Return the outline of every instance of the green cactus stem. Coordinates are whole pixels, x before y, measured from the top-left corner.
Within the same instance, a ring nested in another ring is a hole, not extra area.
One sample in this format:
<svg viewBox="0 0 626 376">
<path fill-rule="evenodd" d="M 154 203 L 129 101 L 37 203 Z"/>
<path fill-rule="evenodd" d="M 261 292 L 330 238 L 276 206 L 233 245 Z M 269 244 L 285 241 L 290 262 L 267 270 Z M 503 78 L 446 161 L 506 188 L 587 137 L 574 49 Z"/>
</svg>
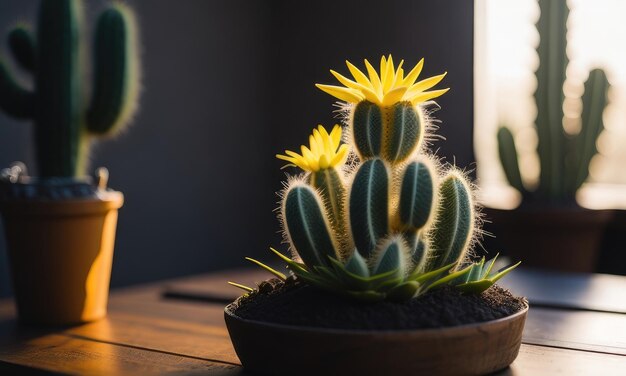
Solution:
<svg viewBox="0 0 626 376">
<path fill-rule="evenodd" d="M 388 114 L 388 121 L 385 127 L 386 141 L 384 144 L 384 153 L 385 159 L 391 163 L 397 163 L 405 161 L 421 144 L 423 136 L 422 121 L 418 112 L 415 107 L 409 102 L 399 102 L 386 111 Z"/>
<path fill-rule="evenodd" d="M 311 173 L 309 177 L 309 183 L 312 187 L 317 188 L 325 205 L 326 210 L 330 217 L 329 220 L 336 234 L 343 234 L 345 231 L 344 204 L 345 187 L 342 178 L 339 173 L 335 168 L 328 168 Z"/>
<path fill-rule="evenodd" d="M 33 92 L 23 89 L 7 70 L 4 63 L 0 61 L 0 108 L 9 115 L 22 119 L 33 119 L 35 126 L 35 139 L 39 174 L 43 177 L 72 177 L 84 174 L 89 145 L 94 135 L 108 135 L 116 132 L 129 121 L 137 106 L 139 73 L 135 31 L 136 27 L 132 12 L 122 3 L 116 2 L 101 14 L 97 23 L 94 50 L 95 61 L 93 98 L 90 106 L 85 98 L 89 88 L 85 81 L 87 43 L 85 36 L 82 3 L 78 0 L 43 0 L 40 7 L 36 39 L 23 25 L 16 28 L 9 34 L 9 44 L 17 62 L 25 69 L 33 73 L 35 83 Z"/>
<path fill-rule="evenodd" d="M 365 161 L 357 172 L 352 185 L 349 197 L 349 217 L 352 236 L 359 252 L 366 258 L 370 256 L 380 239 L 387 235 L 389 228 L 388 208 L 389 192 L 389 176 L 386 165 L 382 160 L 376 158 Z"/>
<path fill-rule="evenodd" d="M 593 157 L 597 152 L 596 141 L 604 128 L 603 119 L 603 112 L 607 103 L 607 95 L 609 88 L 609 84 L 605 73 L 599 69 L 595 69 L 590 72 L 588 80 L 585 82 L 584 93 L 582 97 L 583 108 L 582 113 L 582 122 L 583 126 L 579 134 L 574 137 L 573 141 L 576 153 L 573 157 L 573 163 L 571 163 L 571 183 L 568 185 L 573 196 L 577 189 L 584 183 L 589 174 L 589 165 Z"/>
<path fill-rule="evenodd" d="M 401 184 L 399 207 L 399 218 L 404 228 L 414 231 L 418 230 L 425 226 L 431 217 L 431 213 L 434 203 L 435 195 L 434 180 L 433 173 L 426 163 L 416 161 L 407 165 L 404 171 Z"/>
<path fill-rule="evenodd" d="M 374 263 L 372 266 L 372 274 L 375 275 L 394 271 L 394 277 L 401 278 L 407 274 L 407 263 L 406 256 L 409 252 L 404 242 L 400 236 L 391 236 L 383 241 L 376 251 L 374 257 Z"/>
<path fill-rule="evenodd" d="M 563 105 L 565 96 L 563 90 L 568 62 L 566 33 L 569 10 L 566 0 L 539 0 L 541 15 L 536 25 L 540 38 L 537 52 L 540 62 L 538 69 L 535 73 L 538 85 L 534 95 L 537 107 L 536 127 L 538 138 L 538 152 L 541 170 L 538 189 L 531 196 L 547 202 L 569 205 L 576 202 L 576 192 L 589 176 L 589 165 L 593 157 L 597 153 L 596 142 L 603 129 L 602 113 L 607 104 L 607 92 L 610 86 L 604 72 L 598 68 L 590 72 L 582 99 L 581 131 L 575 135 L 566 134 L 563 127 Z M 517 158 L 517 153 L 512 135 L 507 128 L 499 128 L 498 137 L 500 159 L 509 184 L 522 193 L 524 198 L 531 197 L 523 186 Z"/>
<path fill-rule="evenodd" d="M 538 150 L 541 166 L 539 190 L 545 195 L 553 199 L 564 196 L 564 148 L 565 136 L 563 126 L 563 106 L 564 96 L 563 85 L 565 81 L 568 58 L 566 52 L 566 33 L 569 10 L 565 0 L 539 0 L 541 14 L 536 26 L 540 36 L 540 40 L 537 50 L 540 60 L 540 64 L 536 72 L 537 84 L 535 95 L 537 110 L 536 127 L 538 131 Z"/>
<path fill-rule="evenodd" d="M 418 237 L 417 243 L 411 250 L 411 260 L 414 266 L 414 272 L 422 272 L 424 269 L 428 258 L 429 252 L 429 242 L 428 238 L 424 237 Z"/>
<path fill-rule="evenodd" d="M 327 220 L 327 216 L 320 196 L 309 186 L 299 184 L 293 186 L 286 192 L 282 212 L 290 244 L 305 263 L 310 266 L 322 266 L 329 265 L 328 255 L 337 258 L 336 248 L 331 233 L 330 225 Z"/>
<path fill-rule="evenodd" d="M 519 166 L 517 149 L 515 143 L 514 138 L 510 130 L 505 127 L 500 127 L 497 133 L 499 157 L 506 177 L 510 185 L 521 193 L 525 193 L 526 191 L 523 185 L 522 179 Z"/>
<path fill-rule="evenodd" d="M 472 198 L 469 188 L 460 174 L 456 172 L 452 172 L 445 177 L 441 183 L 439 189 L 440 201 L 438 211 L 437 223 L 432 234 L 430 253 L 433 257 L 429 262 L 428 271 L 450 264 L 458 264 L 463 258 L 470 244 L 474 229 L 474 212 Z"/>
<path fill-rule="evenodd" d="M 367 159 L 380 156 L 382 147 L 383 129 L 383 119 L 381 110 L 376 104 L 366 101 L 362 101 L 356 106 L 354 111 L 352 125 L 354 141 L 355 146 L 360 158 L 364 160 Z"/>
</svg>

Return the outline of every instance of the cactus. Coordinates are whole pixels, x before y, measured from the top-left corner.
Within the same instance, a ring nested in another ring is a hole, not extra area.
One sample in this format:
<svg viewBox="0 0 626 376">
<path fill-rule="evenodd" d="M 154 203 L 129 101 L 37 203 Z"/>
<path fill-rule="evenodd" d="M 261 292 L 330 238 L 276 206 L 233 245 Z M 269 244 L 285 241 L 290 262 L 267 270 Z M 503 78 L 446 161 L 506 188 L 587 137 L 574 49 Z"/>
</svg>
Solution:
<svg viewBox="0 0 626 376">
<path fill-rule="evenodd" d="M 531 197 L 531 193 L 535 198 L 552 203 L 574 203 L 576 192 L 588 177 L 590 161 L 596 153 L 596 142 L 603 129 L 602 113 L 607 103 L 608 81 L 603 71 L 597 68 L 590 72 L 582 99 L 583 105 L 581 120 L 581 131 L 575 136 L 566 134 L 563 127 L 563 102 L 565 97 L 563 89 L 568 62 L 566 33 L 569 10 L 566 0 L 539 0 L 541 15 L 536 26 L 540 36 L 540 42 L 537 48 L 540 64 L 535 73 L 538 85 L 534 96 L 537 107 L 537 116 L 535 124 L 538 138 L 538 152 L 540 163 L 540 175 L 539 184 L 535 192 L 530 192 L 523 185 L 517 158 L 517 150 L 512 133 L 507 127 L 501 127 L 498 131 L 499 156 L 507 179 L 510 185 L 521 193 L 525 199 Z"/>
<path fill-rule="evenodd" d="M 446 90 L 424 91 L 441 81 L 442 75 L 415 83 L 423 64 L 423 60 L 405 77 L 401 64 L 396 68 L 391 57 L 381 59 L 380 77 L 366 59 L 369 78 L 352 64 L 347 63 L 355 82 L 331 70 L 345 87 L 318 85 L 322 89 L 349 103 L 342 104 L 348 115 L 345 125 L 352 137 L 345 137 L 347 144 L 340 142 L 341 127 L 337 125 L 329 134 L 321 125 L 312 132 L 308 146 L 301 146 L 302 154 L 288 151 L 276 156 L 305 172 L 290 179 L 282 195 L 280 218 L 293 258 L 271 249 L 298 278 L 311 285 L 360 300 L 406 300 L 420 295 L 431 289 L 449 284 L 463 285 L 466 292 L 479 292 L 479 287 L 490 287 L 483 274 L 478 275 L 476 263 L 471 263 L 468 256 L 478 230 L 471 185 L 463 174 L 454 167 L 444 168 L 421 146 L 427 124 L 424 114 L 424 102 L 443 94 Z M 279 272 L 255 260 L 250 260 L 283 280 L 287 278 Z M 351 162 L 346 162 L 349 152 L 354 153 Z M 245 286 L 235 285 L 247 291 Z"/>
<path fill-rule="evenodd" d="M 35 126 L 35 140 L 39 174 L 43 177 L 74 177 L 84 174 L 90 141 L 96 136 L 109 135 L 118 131 L 129 121 L 137 107 L 139 81 L 138 60 L 135 43 L 135 23 L 133 13 L 122 3 L 116 2 L 100 14 L 95 30 L 93 83 L 91 103 L 84 99 L 89 89 L 84 80 L 86 67 L 85 54 L 86 47 L 82 3 L 78 0 L 43 0 L 40 8 L 36 38 L 28 28 L 19 26 L 9 33 L 9 46 L 18 64 L 34 76 L 34 90 L 30 91 L 20 86 L 7 69 L 4 62 L 0 61 L 0 108 L 9 115 L 21 119 L 33 119 Z"/>
</svg>

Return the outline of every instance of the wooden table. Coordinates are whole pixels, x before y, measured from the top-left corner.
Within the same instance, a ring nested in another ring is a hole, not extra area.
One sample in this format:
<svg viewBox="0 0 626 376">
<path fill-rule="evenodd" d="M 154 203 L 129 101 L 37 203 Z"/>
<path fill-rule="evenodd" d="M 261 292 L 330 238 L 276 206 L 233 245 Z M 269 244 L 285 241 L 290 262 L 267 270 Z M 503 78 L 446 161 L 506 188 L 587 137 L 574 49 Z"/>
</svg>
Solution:
<svg viewBox="0 0 626 376">
<path fill-rule="evenodd" d="M 225 284 L 231 279 L 249 285 L 268 277 L 259 270 L 236 270 L 186 278 L 119 290 L 111 293 L 108 319 L 67 329 L 38 329 L 19 326 L 15 319 L 15 310 L 11 301 L 0 302 L 0 375 L 24 371 L 39 373 L 101 374 L 105 375 L 122 374 L 136 375 L 170 373 L 183 374 L 236 375 L 244 374 L 230 341 L 223 320 L 223 306 L 239 294 L 239 290 Z M 515 292 L 529 297 L 531 307 L 519 356 L 513 364 L 499 375 L 626 375 L 626 277 L 599 275 L 558 275 L 529 270 L 516 270 L 505 284 Z"/>
</svg>

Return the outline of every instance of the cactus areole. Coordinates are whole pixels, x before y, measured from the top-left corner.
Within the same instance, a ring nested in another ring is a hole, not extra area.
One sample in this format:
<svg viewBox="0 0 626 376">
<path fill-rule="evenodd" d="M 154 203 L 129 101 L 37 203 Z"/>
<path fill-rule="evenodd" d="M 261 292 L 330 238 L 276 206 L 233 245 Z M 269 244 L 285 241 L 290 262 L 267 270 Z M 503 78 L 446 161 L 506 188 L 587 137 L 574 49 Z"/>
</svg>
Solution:
<svg viewBox="0 0 626 376">
<path fill-rule="evenodd" d="M 8 115 L 18 119 L 30 119 L 34 126 L 34 138 L 39 177 L 44 178 L 71 178 L 84 176 L 86 169 L 90 143 L 97 137 L 113 135 L 125 126 L 136 110 L 139 84 L 139 75 L 134 18 L 132 13 L 122 2 L 114 2 L 98 16 L 93 38 L 86 33 L 83 6 L 79 0 L 42 0 L 36 30 L 22 25 L 15 27 L 8 35 L 9 46 L 16 62 L 33 79 L 32 89 L 24 88 L 8 69 L 4 61 L 0 60 L 0 109 Z M 89 60 L 93 66 L 88 69 Z"/>
<path fill-rule="evenodd" d="M 322 90 L 338 99 L 345 116 L 345 124 L 336 126 L 329 132 L 320 124 L 309 137 L 309 144 L 301 146 L 300 153 L 288 150 L 276 157 L 303 171 L 289 178 L 282 192 L 279 217 L 292 257 L 288 257 L 276 250 L 271 250 L 283 260 L 294 275 L 304 282 L 347 297 L 368 301 L 389 300 L 408 300 L 440 286 L 452 285 L 467 293 L 483 292 L 518 264 L 492 273 L 495 258 L 489 261 L 472 262 L 470 258 L 472 248 L 480 231 L 477 209 L 471 184 L 463 172 L 454 166 L 445 166 L 429 150 L 426 142 L 432 129 L 427 109 L 432 100 L 445 93 L 448 89 L 430 90 L 443 79 L 445 74 L 418 80 L 424 63 L 423 59 L 405 74 L 402 60 L 396 67 L 391 56 L 381 58 L 378 71 L 365 59 L 366 74 L 350 62 L 346 62 L 353 79 L 330 70 L 343 86 L 316 85 Z M 282 279 L 289 277 L 255 260 L 251 260 Z M 236 284 L 249 292 L 254 289 Z"/>
</svg>

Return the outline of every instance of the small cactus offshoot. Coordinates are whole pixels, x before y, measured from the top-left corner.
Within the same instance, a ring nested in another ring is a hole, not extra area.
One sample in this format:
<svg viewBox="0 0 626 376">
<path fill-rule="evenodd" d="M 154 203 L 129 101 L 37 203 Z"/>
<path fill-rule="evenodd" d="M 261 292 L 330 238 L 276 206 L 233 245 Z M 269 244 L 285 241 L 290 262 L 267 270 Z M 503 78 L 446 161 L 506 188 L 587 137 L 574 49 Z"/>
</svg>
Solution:
<svg viewBox="0 0 626 376">
<path fill-rule="evenodd" d="M 93 138 L 116 133 L 127 124 L 136 110 L 139 87 L 139 66 L 135 38 L 136 25 L 132 11 L 121 2 L 116 1 L 99 15 L 93 40 L 93 85 L 88 85 L 85 79 L 87 69 L 86 52 L 88 44 L 85 27 L 83 6 L 81 0 L 42 0 L 36 33 L 26 26 L 17 26 L 8 34 L 9 46 L 18 65 L 33 76 L 33 91 L 22 87 L 8 70 L 4 62 L 0 59 L 0 109 L 10 116 L 20 119 L 32 119 L 35 126 L 36 155 L 41 178 L 82 176 L 86 168 L 89 145 Z"/>
<path fill-rule="evenodd" d="M 430 124 L 425 112 L 428 101 L 445 93 L 448 89 L 426 91 L 440 82 L 444 74 L 416 82 L 423 65 L 423 59 L 405 76 L 401 63 L 395 67 L 391 56 L 381 59 L 379 73 L 365 60 L 368 76 L 350 62 L 346 62 L 355 82 L 336 72 L 330 71 L 344 86 L 316 85 L 322 90 L 345 102 L 340 104 L 346 112 L 345 131 L 337 124 L 329 134 L 322 125 L 312 131 L 308 146 L 302 146 L 299 153 L 288 150 L 276 156 L 303 170 L 301 174 L 290 178 L 281 194 L 280 219 L 293 259 L 271 248 L 297 278 L 307 283 L 340 294 L 367 301 L 410 299 L 438 287 L 452 284 L 469 293 L 478 293 L 488 288 L 517 264 L 495 275 L 490 274 L 494 259 L 485 266 L 484 260 L 474 264 L 470 260 L 470 252 L 480 231 L 472 185 L 461 171 L 454 167 L 443 167 L 424 145 Z M 256 260 L 248 259 L 284 281 L 288 276 Z M 249 292 L 252 288 L 233 284 Z"/>
</svg>

